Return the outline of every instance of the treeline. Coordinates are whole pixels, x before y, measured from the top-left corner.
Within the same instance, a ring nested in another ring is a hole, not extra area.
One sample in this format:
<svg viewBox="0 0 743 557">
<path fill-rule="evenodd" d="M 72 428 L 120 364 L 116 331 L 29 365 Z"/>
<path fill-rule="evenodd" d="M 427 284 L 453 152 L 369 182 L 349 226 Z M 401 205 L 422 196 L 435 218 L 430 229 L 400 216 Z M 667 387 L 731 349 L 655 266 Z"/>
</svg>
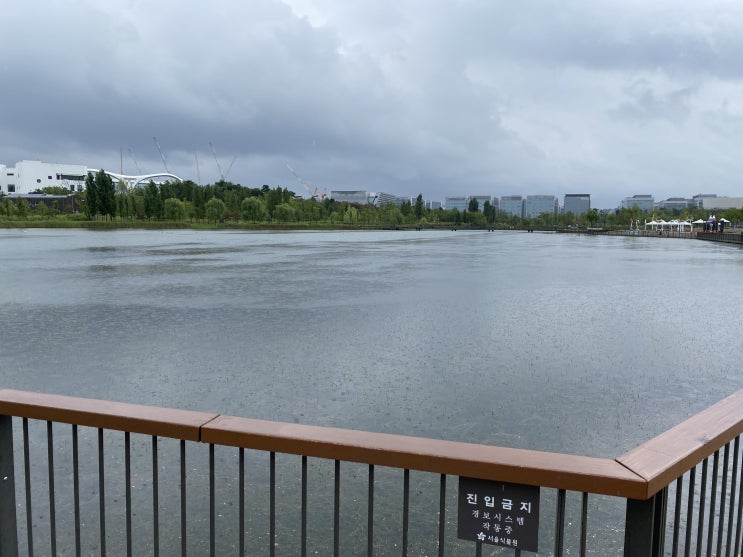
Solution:
<svg viewBox="0 0 743 557">
<path fill-rule="evenodd" d="M 185 221 L 205 223 L 295 223 L 364 226 L 442 226 L 512 228 L 543 228 L 594 227 L 615 228 L 626 227 L 632 222 L 656 219 L 707 219 L 708 211 L 702 209 L 642 211 L 635 207 L 602 213 L 594 209 L 582 215 L 544 213 L 536 217 L 525 219 L 499 211 L 487 200 L 481 208 L 476 199 L 471 199 L 467 209 L 426 209 L 421 193 L 411 202 L 380 207 L 337 202 L 331 199 L 318 200 L 301 198 L 288 188 L 263 186 L 251 188 L 225 181 L 202 186 L 188 180 L 181 182 L 167 182 L 160 185 L 150 182 L 145 186 L 128 190 L 124 184 L 115 183 L 104 171 L 86 176 L 84 193 L 77 195 L 76 203 L 60 204 L 58 200 L 35 200 L 0 198 L 0 219 L 46 219 L 59 217 L 74 219 L 124 221 Z M 717 213 L 717 218 L 724 217 L 735 223 L 743 222 L 743 210 L 737 209 Z M 65 188 L 42 188 L 36 192 L 54 195 L 70 194 Z"/>
</svg>

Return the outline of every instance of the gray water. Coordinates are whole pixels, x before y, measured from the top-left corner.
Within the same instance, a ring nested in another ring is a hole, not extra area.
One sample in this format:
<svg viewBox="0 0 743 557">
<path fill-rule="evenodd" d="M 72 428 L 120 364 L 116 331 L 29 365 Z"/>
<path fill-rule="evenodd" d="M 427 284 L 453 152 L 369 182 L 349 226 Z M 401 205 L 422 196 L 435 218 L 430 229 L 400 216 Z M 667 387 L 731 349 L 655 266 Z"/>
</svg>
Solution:
<svg viewBox="0 0 743 557">
<path fill-rule="evenodd" d="M 742 387 L 739 356 L 743 351 L 743 290 L 740 286 L 743 252 L 737 247 L 680 239 L 450 231 L 320 232 L 270 233 L 171 231 L 0 230 L 0 387 L 207 411 L 267 419 L 614 458 Z"/>
<path fill-rule="evenodd" d="M 740 286 L 743 254 L 739 248 L 685 240 L 538 234 L 461 232 L 253 233 L 178 231 L 0 231 L 0 382 L 4 387 L 218 412 L 252 417 L 612 457 L 742 387 L 738 359 L 743 350 L 743 290 Z"/>
</svg>

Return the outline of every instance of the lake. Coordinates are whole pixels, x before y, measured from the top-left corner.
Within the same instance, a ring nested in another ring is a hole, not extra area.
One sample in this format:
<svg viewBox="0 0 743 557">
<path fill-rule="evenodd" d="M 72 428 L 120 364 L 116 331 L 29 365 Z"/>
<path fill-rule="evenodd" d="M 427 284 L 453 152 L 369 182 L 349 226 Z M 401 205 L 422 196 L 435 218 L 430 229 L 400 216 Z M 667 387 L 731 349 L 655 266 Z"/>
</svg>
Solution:
<svg viewBox="0 0 743 557">
<path fill-rule="evenodd" d="M 4 387 L 226 413 L 268 419 L 606 456 L 628 449 L 743 386 L 738 358 L 743 351 L 743 291 L 740 287 L 743 254 L 739 248 L 690 240 L 497 232 L 310 232 L 292 233 L 0 230 L 0 315 L 2 319 L 1 380 Z"/>
<path fill-rule="evenodd" d="M 0 230 L 0 387 L 207 411 L 259 418 L 613 458 L 743 387 L 739 366 L 743 345 L 743 290 L 740 286 L 743 254 L 738 247 L 679 239 L 512 232 L 427 231 L 315 232 Z"/>
</svg>

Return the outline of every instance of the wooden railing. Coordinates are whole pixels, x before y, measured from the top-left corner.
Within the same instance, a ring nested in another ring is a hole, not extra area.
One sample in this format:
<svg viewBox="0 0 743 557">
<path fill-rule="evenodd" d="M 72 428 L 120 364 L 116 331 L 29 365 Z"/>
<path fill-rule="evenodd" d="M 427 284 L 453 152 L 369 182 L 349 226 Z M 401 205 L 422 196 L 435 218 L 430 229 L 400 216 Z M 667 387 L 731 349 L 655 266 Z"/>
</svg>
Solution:
<svg viewBox="0 0 743 557">
<path fill-rule="evenodd" d="M 740 437 L 743 432 L 743 389 L 648 442 L 614 459 L 598 458 L 359 431 L 276 422 L 198 412 L 12 390 L 0 388 L 0 557 L 17 554 L 21 546 L 26 554 L 33 554 L 35 518 L 32 512 L 30 446 L 28 419 L 47 423 L 48 476 L 44 487 L 49 493 L 49 545 L 52 553 L 57 553 L 56 508 L 64 490 L 55 487 L 55 452 L 53 424 L 72 424 L 72 467 L 75 533 L 73 537 L 77 554 L 81 553 L 78 444 L 78 426 L 98 429 L 99 521 L 99 553 L 105 554 L 107 546 L 104 442 L 103 431 L 120 431 L 125 433 L 126 517 L 126 552 L 132 555 L 132 515 L 130 434 L 140 434 L 152 438 L 152 538 L 148 552 L 159 555 L 161 519 L 158 498 L 162 462 L 158 462 L 158 439 L 174 439 L 180 441 L 180 541 L 182 555 L 188 552 L 186 441 L 209 446 L 209 550 L 214 555 L 219 537 L 216 526 L 214 446 L 239 448 L 239 539 L 234 540 L 235 553 L 245 554 L 245 486 L 244 449 L 264 451 L 270 455 L 271 477 L 267 504 L 271 509 L 268 554 L 276 554 L 276 453 L 302 456 L 301 533 L 296 553 L 307 553 L 307 458 L 335 461 L 333 552 L 341 555 L 339 479 L 341 462 L 368 465 L 367 521 L 367 554 L 386 552 L 378 530 L 375 538 L 375 466 L 404 470 L 402 550 L 406 555 L 408 545 L 410 470 L 438 474 L 441 486 L 438 508 L 438 551 L 441 556 L 451 544 L 451 513 L 446 483 L 447 476 L 465 477 L 536 486 L 556 491 L 555 528 L 548 541 L 557 557 L 565 551 L 565 492 L 582 493 L 580 540 L 576 542 L 577 555 L 592 551 L 586 542 L 588 494 L 627 500 L 623 524 L 613 525 L 624 532 L 624 555 L 635 557 L 655 555 L 688 555 L 705 543 L 711 548 L 716 537 L 719 555 L 740 555 L 742 500 L 740 493 Z M 673 516 L 668 511 L 669 492 L 676 498 Z M 26 542 L 22 543 L 23 520 L 16 518 L 25 511 Z M 23 446 L 23 454 L 14 452 L 15 443 Z M 474 547 L 477 555 L 482 549 L 479 543 Z"/>
</svg>

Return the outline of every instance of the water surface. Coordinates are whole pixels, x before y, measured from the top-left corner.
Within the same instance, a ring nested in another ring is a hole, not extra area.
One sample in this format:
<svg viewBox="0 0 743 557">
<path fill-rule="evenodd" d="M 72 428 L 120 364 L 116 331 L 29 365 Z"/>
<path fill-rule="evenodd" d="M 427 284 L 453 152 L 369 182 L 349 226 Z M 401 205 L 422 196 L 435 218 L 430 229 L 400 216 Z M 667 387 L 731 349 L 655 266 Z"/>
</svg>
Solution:
<svg viewBox="0 0 743 557">
<path fill-rule="evenodd" d="M 743 353 L 741 276 L 743 255 L 739 248 L 689 240 L 542 234 L 432 231 L 244 233 L 234 232 L 163 231 L 0 230 L 0 324 L 0 383 L 3 387 L 210 411 L 252 417 L 601 456 L 616 456 L 740 388 L 739 355 Z"/>
</svg>

